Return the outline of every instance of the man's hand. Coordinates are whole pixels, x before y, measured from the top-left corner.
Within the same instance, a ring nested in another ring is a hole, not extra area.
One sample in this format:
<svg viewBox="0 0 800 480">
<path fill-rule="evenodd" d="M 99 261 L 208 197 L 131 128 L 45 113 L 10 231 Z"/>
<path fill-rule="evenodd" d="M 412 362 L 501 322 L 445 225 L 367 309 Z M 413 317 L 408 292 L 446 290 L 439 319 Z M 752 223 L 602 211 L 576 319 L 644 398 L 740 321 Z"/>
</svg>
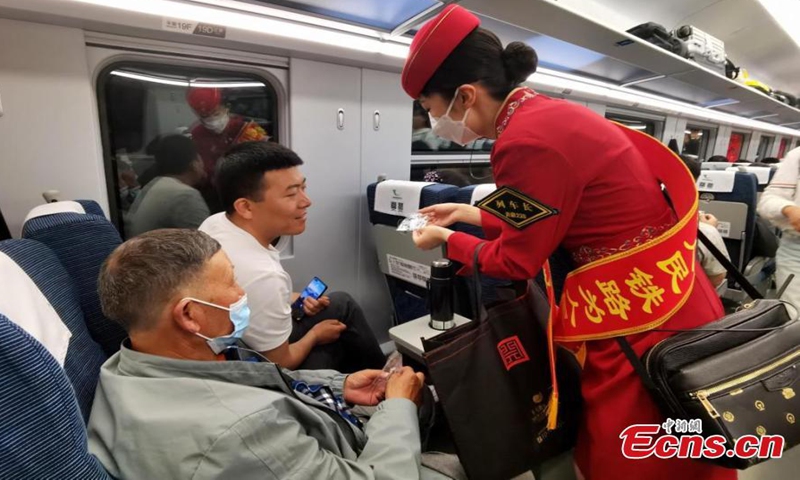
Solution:
<svg viewBox="0 0 800 480">
<path fill-rule="evenodd" d="M 321 312 L 330 305 L 330 298 L 326 296 L 323 296 L 318 299 L 314 299 L 310 297 L 306 297 L 303 304 L 303 309 L 304 313 L 308 316 L 313 316 Z"/>
<path fill-rule="evenodd" d="M 718 219 L 713 215 L 708 213 L 702 213 L 699 217 L 699 221 L 710 225 L 716 229 L 719 223 Z"/>
<path fill-rule="evenodd" d="M 344 385 L 344 399 L 348 402 L 355 405 L 372 406 L 376 405 L 384 399 L 387 383 L 383 381 L 378 381 L 381 377 L 390 375 L 380 370 L 364 370 L 347 375 Z"/>
<path fill-rule="evenodd" d="M 417 247 L 423 250 L 430 250 L 439 246 L 446 242 L 453 231 L 439 226 L 427 226 L 413 232 L 413 241 Z"/>
<path fill-rule="evenodd" d="M 310 334 L 314 335 L 315 343 L 317 345 L 325 345 L 336 341 L 339 339 L 340 335 L 347 327 L 346 325 L 338 320 L 323 320 L 314 326 L 309 332 Z"/>
<path fill-rule="evenodd" d="M 800 232 L 800 207 L 793 205 L 782 208 L 782 213 L 788 220 L 792 226 L 796 231 Z"/>
<path fill-rule="evenodd" d="M 406 398 L 415 402 L 418 406 L 421 401 L 421 389 L 424 388 L 424 374 L 420 373 L 416 373 L 409 367 L 404 367 L 390 377 L 386 385 L 385 399 L 398 398 Z"/>
</svg>

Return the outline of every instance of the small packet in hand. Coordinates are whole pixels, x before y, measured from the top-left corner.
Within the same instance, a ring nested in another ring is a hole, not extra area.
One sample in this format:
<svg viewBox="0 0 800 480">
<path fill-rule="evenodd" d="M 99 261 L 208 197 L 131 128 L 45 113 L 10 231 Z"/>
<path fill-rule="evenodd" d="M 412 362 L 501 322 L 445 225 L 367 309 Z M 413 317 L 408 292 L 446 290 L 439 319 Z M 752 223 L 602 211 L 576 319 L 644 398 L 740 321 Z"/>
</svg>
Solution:
<svg viewBox="0 0 800 480">
<path fill-rule="evenodd" d="M 385 388 L 385 385 L 393 374 L 399 371 L 403 368 L 402 360 L 402 356 L 398 351 L 394 351 L 389 357 L 382 370 L 383 374 L 374 379 L 372 387 L 375 388 Z"/>
<path fill-rule="evenodd" d="M 428 225 L 429 220 L 428 216 L 423 214 L 415 213 L 410 216 L 404 219 L 398 226 L 397 231 L 402 232 L 412 232 L 420 229 Z"/>
</svg>

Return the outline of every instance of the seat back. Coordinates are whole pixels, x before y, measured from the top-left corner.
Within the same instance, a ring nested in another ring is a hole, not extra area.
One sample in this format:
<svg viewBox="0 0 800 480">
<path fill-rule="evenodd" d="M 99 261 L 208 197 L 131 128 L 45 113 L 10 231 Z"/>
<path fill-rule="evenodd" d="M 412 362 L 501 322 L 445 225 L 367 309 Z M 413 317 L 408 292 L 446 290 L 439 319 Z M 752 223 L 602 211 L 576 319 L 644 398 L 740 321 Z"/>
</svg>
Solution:
<svg viewBox="0 0 800 480">
<path fill-rule="evenodd" d="M 0 312 L 15 318 L 14 314 L 27 317 L 18 320 L 27 331 L 47 344 L 48 348 L 55 348 L 56 357 L 63 351 L 62 340 L 66 343 L 66 354 L 62 357 L 64 370 L 71 383 L 84 420 L 88 420 L 101 365 L 107 358 L 100 347 L 92 338 L 87 329 L 74 284 L 54 253 L 44 245 L 32 240 L 16 240 L 0 241 L 0 284 L 6 297 L 0 298 Z M 54 338 L 55 331 L 63 330 L 64 325 L 68 331 L 64 337 Z M 29 398 L 28 392 L 24 392 L 25 398 Z M 53 343 L 60 344 L 53 347 Z"/>
<path fill-rule="evenodd" d="M 395 231 L 398 225 L 405 217 L 424 207 L 440 203 L 453 202 L 458 190 L 455 186 L 435 183 L 384 181 L 389 182 L 378 188 L 379 183 L 370 184 L 367 188 L 367 195 L 369 214 L 378 255 L 379 266 L 386 278 L 393 304 L 396 323 L 403 323 L 428 314 L 426 281 L 429 279 L 431 262 L 444 256 L 442 249 L 424 251 L 416 248 L 410 234 Z M 399 195 L 390 202 L 383 195 L 393 195 L 391 185 L 418 191 L 418 201 L 413 194 L 405 196 L 403 191 L 398 191 Z"/>
<path fill-rule="evenodd" d="M 51 204 L 33 209 L 23 227 L 23 238 L 36 240 L 48 246 L 57 256 L 75 283 L 88 329 L 92 337 L 100 344 L 107 357 L 118 351 L 122 340 L 126 337 L 124 330 L 115 322 L 109 320 L 103 315 L 97 290 L 97 281 L 101 265 L 114 249 L 122 243 L 122 239 L 114 226 L 103 216 L 91 214 L 90 211 L 101 211 L 96 203 L 88 204 L 84 214 L 66 208 L 78 202 L 55 202 L 64 206 L 64 211 L 52 211 L 59 205 Z M 36 211 L 43 207 L 49 207 L 43 212 Z"/>
<path fill-rule="evenodd" d="M 762 193 L 769 183 L 774 170 L 768 166 L 732 166 L 725 170 L 728 171 L 748 172 L 755 174 L 757 178 L 757 191 Z"/>
<path fill-rule="evenodd" d="M 698 179 L 698 189 L 700 193 L 700 201 L 699 209 L 717 217 L 720 222 L 718 228 L 724 240 L 732 261 L 740 270 L 744 270 L 752 255 L 753 238 L 755 234 L 758 177 L 754 173 L 734 171 L 717 171 L 709 172 L 703 171 Z"/>
<path fill-rule="evenodd" d="M 70 382 L 64 372 L 46 349 L 17 325 L 0 313 L 0 378 L 0 425 L 0 478 L 41 479 L 110 479 L 98 460 L 88 453 L 86 430 Z"/>
</svg>

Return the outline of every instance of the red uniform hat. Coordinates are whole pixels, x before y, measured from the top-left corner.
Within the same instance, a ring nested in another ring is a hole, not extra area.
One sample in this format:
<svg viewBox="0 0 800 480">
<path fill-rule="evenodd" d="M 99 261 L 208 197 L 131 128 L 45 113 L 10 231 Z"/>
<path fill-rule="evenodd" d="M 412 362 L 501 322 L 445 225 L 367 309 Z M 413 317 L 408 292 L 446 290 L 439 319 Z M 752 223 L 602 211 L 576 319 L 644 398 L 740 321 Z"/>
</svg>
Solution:
<svg viewBox="0 0 800 480">
<path fill-rule="evenodd" d="M 190 107 L 201 117 L 206 117 L 212 114 L 217 107 L 221 104 L 222 99 L 222 95 L 220 90 L 216 88 L 189 88 L 186 95 L 186 100 Z"/>
<path fill-rule="evenodd" d="M 414 37 L 402 74 L 402 86 L 408 95 L 416 99 L 441 64 L 466 36 L 476 29 L 480 24 L 479 18 L 459 5 L 450 4 L 440 14 L 422 27 Z"/>
</svg>

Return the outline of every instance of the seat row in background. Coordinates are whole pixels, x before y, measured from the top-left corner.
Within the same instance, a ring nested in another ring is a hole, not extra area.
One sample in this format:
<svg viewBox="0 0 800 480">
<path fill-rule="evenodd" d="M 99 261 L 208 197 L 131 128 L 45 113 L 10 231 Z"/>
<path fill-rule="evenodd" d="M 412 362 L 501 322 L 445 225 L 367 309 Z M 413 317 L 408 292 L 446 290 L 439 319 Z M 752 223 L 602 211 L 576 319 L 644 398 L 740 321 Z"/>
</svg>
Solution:
<svg viewBox="0 0 800 480">
<path fill-rule="evenodd" d="M 774 172 L 767 168 L 763 170 L 753 170 L 761 167 L 735 167 L 724 170 L 702 170 L 697 182 L 700 197 L 699 210 L 714 215 L 719 221 L 718 230 L 723 238 L 732 262 L 762 294 L 766 294 L 771 285 L 772 275 L 775 270 L 774 249 L 763 245 L 757 232 L 759 227 L 756 210 L 760 193 L 768 184 Z M 728 299 L 740 302 L 746 299 L 744 293 L 733 284 L 733 279 L 729 277 L 729 288 L 725 295 Z"/>
<path fill-rule="evenodd" d="M 0 298 L 0 379 L 0 448 L 3 452 L 3 460 L 0 464 L 0 478 L 67 478 L 100 479 L 110 478 L 98 461 L 87 450 L 86 424 L 89 417 L 101 366 L 108 357 L 117 351 L 125 335 L 121 327 L 103 317 L 97 292 L 97 277 L 103 261 L 122 241 L 118 233 L 94 201 L 48 203 L 32 210 L 23 226 L 23 238 L 0 241 L 0 278 L 3 294 Z"/>
<path fill-rule="evenodd" d="M 427 283 L 432 261 L 446 257 L 444 248 L 423 251 L 415 247 L 410 233 L 398 232 L 397 227 L 408 216 L 423 208 L 444 203 L 460 203 L 474 205 L 496 190 L 495 184 L 484 184 L 459 187 L 447 184 L 392 180 L 386 180 L 368 185 L 367 198 L 380 269 L 384 273 L 394 308 L 395 324 L 401 324 L 429 314 Z M 455 313 L 467 318 L 474 318 L 471 296 L 476 292 L 470 277 L 456 277 L 455 282 Z M 566 274 L 573 268 L 566 252 L 559 251 L 550 258 L 556 296 L 560 294 Z M 482 276 L 482 305 L 489 305 L 495 298 L 495 287 L 510 284 L 509 280 Z M 480 227 L 459 223 L 452 226 L 453 230 L 484 238 L 484 232 Z M 544 283 L 541 273 L 535 279 L 543 290 Z"/>
</svg>

